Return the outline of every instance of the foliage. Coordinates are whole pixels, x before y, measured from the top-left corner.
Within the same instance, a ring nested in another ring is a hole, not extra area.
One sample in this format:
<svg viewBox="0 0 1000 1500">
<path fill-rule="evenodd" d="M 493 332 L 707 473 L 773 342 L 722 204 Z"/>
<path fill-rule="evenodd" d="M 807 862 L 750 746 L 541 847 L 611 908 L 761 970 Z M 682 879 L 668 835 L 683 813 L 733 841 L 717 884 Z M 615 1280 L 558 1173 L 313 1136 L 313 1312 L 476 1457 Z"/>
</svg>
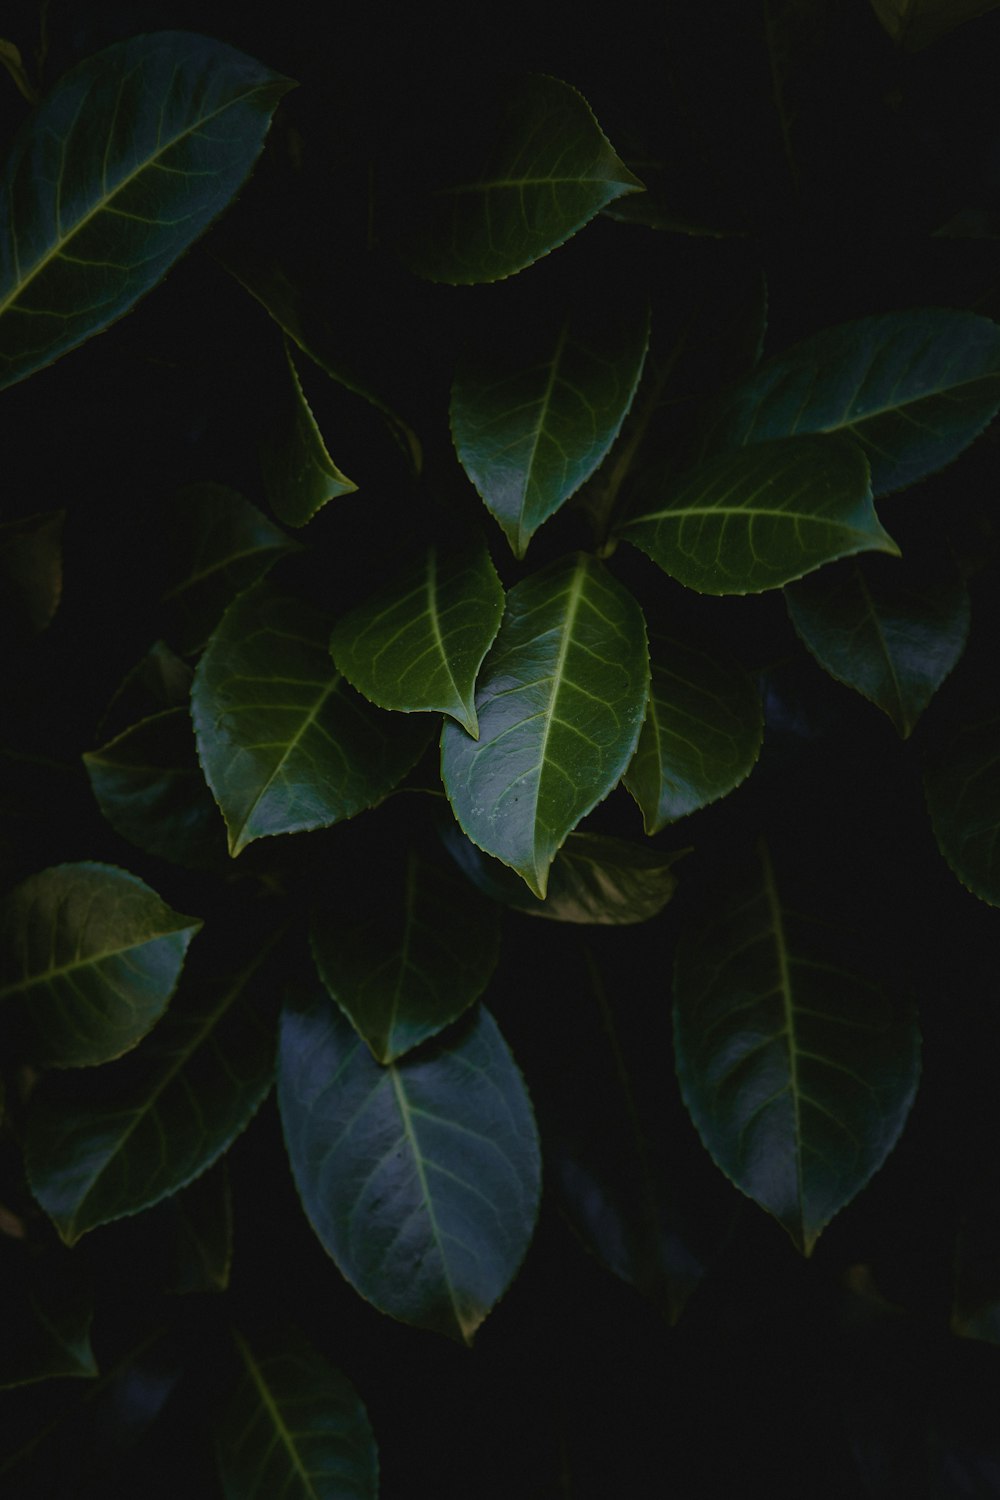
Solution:
<svg viewBox="0 0 1000 1500">
<path fill-rule="evenodd" d="M 68 3 L 19 11 L 1 48 L 6 159 L 0 241 L 0 354 L 6 483 L 0 554 L 8 710 L 0 740 L 0 1381 L 11 1420 L 0 1466 L 5 1495 L 400 1496 L 653 1493 L 737 1493 L 749 1471 L 805 1494 L 981 1494 L 1000 1468 L 992 1408 L 1000 1311 L 993 1002 L 1000 819 L 995 420 L 1000 401 L 1000 292 L 989 256 L 997 126 L 981 39 L 1000 40 L 989 5 L 769 3 L 733 22 L 736 63 L 694 0 L 615 38 L 554 13 L 525 42 L 512 16 L 446 60 L 420 19 L 328 21 L 218 6 L 195 23 L 168 3 L 132 12 Z M 936 96 L 978 67 L 980 109 L 957 145 Z M 972 125 L 983 137 L 975 172 L 929 174 L 926 140 L 968 164 Z"/>
</svg>

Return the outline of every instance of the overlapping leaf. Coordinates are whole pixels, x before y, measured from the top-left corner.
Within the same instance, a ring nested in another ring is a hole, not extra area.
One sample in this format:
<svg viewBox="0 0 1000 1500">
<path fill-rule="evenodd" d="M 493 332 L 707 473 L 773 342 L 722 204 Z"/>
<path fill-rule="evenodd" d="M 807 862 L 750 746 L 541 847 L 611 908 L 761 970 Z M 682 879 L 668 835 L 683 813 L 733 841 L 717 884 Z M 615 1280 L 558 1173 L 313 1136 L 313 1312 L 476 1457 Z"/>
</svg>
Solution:
<svg viewBox="0 0 1000 1500">
<path fill-rule="evenodd" d="M 858 1193 L 880 1167 L 902 1131 L 915 1093 L 919 1070 L 919 1034 L 915 1021 L 898 1010 L 875 985 L 844 967 L 830 931 L 793 914 L 782 901 L 767 855 L 762 849 L 759 869 L 745 889 L 720 900 L 702 929 L 685 932 L 678 947 L 674 983 L 676 1064 L 683 1097 L 707 1149 L 724 1174 L 782 1224 L 798 1248 L 808 1256 L 826 1223 Z"/>
<path fill-rule="evenodd" d="M 795 584 L 786 591 L 786 603 L 797 632 L 817 660 L 834 677 L 861 693 L 889 715 L 901 736 L 908 738 L 922 712 L 963 653 L 969 629 L 970 607 L 967 591 L 959 575 L 939 576 L 915 586 L 895 572 L 900 565 L 879 566 L 881 558 L 839 563 Z"/>
<path fill-rule="evenodd" d="M 121 681 L 100 721 L 98 733 L 106 738 L 115 738 L 141 721 L 170 709 L 189 705 L 194 669 L 161 640 L 155 642 Z"/>
<path fill-rule="evenodd" d="M 949 866 L 965 887 L 991 905 L 1000 905 L 1000 715 L 995 715 L 961 729 L 928 764 L 925 773 L 925 790 L 935 838 Z"/>
<path fill-rule="evenodd" d="M 467 1343 L 511 1281 L 531 1240 L 538 1204 L 541 1167 L 537 1134 L 523 1080 L 491 1016 L 481 1009 L 452 1033 L 398 1062 L 381 1067 L 328 996 L 315 996 L 286 1006 L 279 1050 L 279 1106 L 292 1169 L 306 1213 L 322 1243 L 349 1282 L 376 1307 L 402 1321 L 437 1330 Z"/>
<path fill-rule="evenodd" d="M 171 265 L 227 204 L 252 169 L 279 98 L 293 85 L 240 52 L 209 38 L 175 31 L 124 40 L 71 69 L 25 122 L 12 147 L 0 189 L 6 210 L 0 235 L 0 388 L 19 381 L 115 321 L 162 278 Z"/>
<path fill-rule="evenodd" d="M 764 443 L 709 459 L 669 486 L 663 503 L 652 503 L 622 526 L 624 538 L 647 553 L 663 570 L 690 588 L 709 594 L 748 594 L 782 586 L 835 559 L 867 550 L 899 552 L 875 515 L 866 459 L 857 445 L 837 436 L 805 436 Z"/>
<path fill-rule="evenodd" d="M 530 75 L 510 94 L 481 168 L 464 181 L 446 183 L 434 193 L 428 219 L 405 244 L 406 259 L 413 269 L 432 280 L 460 284 L 496 281 L 523 269 L 567 240 L 611 201 L 643 186 L 615 154 L 585 99 L 571 85 L 548 75 Z"/>
<path fill-rule="evenodd" d="M 504 601 L 503 589 L 486 547 L 480 542 L 450 553 L 431 546 L 403 576 L 338 620 L 329 642 L 335 665 L 358 691 L 381 708 L 403 711 L 438 711 L 452 716 L 474 737 L 479 733 L 474 698 L 476 675 L 499 627 Z"/>
<path fill-rule="evenodd" d="M 729 793 L 749 775 L 759 755 L 763 733 L 763 714 L 759 692 L 741 668 L 718 652 L 694 648 L 680 641 L 657 638 L 651 644 L 651 684 L 646 717 L 634 757 L 622 779 L 642 811 L 647 835 Z"/>
<path fill-rule="evenodd" d="M 285 351 L 290 377 L 289 401 L 275 428 L 264 442 L 262 453 L 262 469 L 269 500 L 276 515 L 287 524 L 298 527 L 306 525 L 330 500 L 355 491 L 358 486 L 340 471 L 329 454 L 324 439 L 305 394 L 289 341 L 286 336 Z"/>
<path fill-rule="evenodd" d="M 329 620 L 310 604 L 263 581 L 240 595 L 227 612 L 199 664 L 191 696 L 200 762 L 227 824 L 230 852 L 235 856 L 252 841 L 265 836 L 329 826 L 374 804 L 387 794 L 415 764 L 433 729 L 425 721 L 385 714 L 359 697 L 332 665 L 328 652 Z"/>
<path fill-rule="evenodd" d="M 644 619 L 633 597 L 594 558 L 580 553 L 522 581 L 510 592 L 500 632 L 480 674 L 476 700 L 481 738 L 475 742 L 456 725 L 446 724 L 442 739 L 442 778 L 458 822 L 474 843 L 518 872 L 537 896 L 545 897 L 551 861 L 571 830 L 612 790 L 632 756 L 645 712 L 649 673 Z"/>
<path fill-rule="evenodd" d="M 0 1007 L 16 1007 L 15 1021 L 35 1062 L 60 1067 L 81 1067 L 109 1061 L 134 1046 L 162 1015 L 176 986 L 189 944 L 202 922 L 171 910 L 150 887 L 133 875 L 109 865 L 85 862 L 52 867 L 26 879 L 0 905 Z"/>
<path fill-rule="evenodd" d="M 649 311 L 630 285 L 574 304 L 567 311 L 556 304 L 553 314 L 514 305 L 505 341 L 469 351 L 456 376 L 451 397 L 451 430 L 460 461 L 518 557 L 523 557 L 533 533 L 593 474 L 610 449 L 631 406 L 643 368 L 649 337 Z"/>
</svg>

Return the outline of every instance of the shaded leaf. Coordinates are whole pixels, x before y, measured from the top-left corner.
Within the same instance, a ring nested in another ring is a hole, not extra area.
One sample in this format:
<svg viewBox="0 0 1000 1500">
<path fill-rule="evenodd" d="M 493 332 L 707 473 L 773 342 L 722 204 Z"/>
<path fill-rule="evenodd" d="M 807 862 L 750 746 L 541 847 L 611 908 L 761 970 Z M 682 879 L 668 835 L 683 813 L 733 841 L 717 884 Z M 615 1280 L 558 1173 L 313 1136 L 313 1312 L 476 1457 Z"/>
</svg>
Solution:
<svg viewBox="0 0 1000 1500">
<path fill-rule="evenodd" d="M 0 1238 L 0 1315 L 4 1332 L 0 1345 L 0 1389 L 58 1377 L 95 1377 L 98 1371 L 89 1336 L 94 1311 L 92 1289 L 80 1266 L 63 1252 L 37 1254 L 34 1248 Z"/>
<path fill-rule="evenodd" d="M 349 1380 L 299 1337 L 273 1338 L 258 1348 L 234 1329 L 233 1336 L 241 1361 L 240 1379 L 218 1421 L 216 1451 L 225 1500 L 250 1500 L 254 1497 L 282 1496 L 284 1500 L 375 1500 L 378 1489 L 378 1460 L 374 1437 L 365 1409 Z"/>
<path fill-rule="evenodd" d="M 426 220 L 405 243 L 404 255 L 410 267 L 430 280 L 461 284 L 497 281 L 521 270 L 569 239 L 606 205 L 623 194 L 643 189 L 642 185 L 617 157 L 584 98 L 571 86 L 552 76 L 529 75 L 508 95 L 496 131 L 477 169 L 465 180 L 444 184 L 435 191 Z"/>
<path fill-rule="evenodd" d="M 291 379 L 288 407 L 262 448 L 262 470 L 269 501 L 276 515 L 287 524 L 298 527 L 306 525 L 330 500 L 357 490 L 357 485 L 341 473 L 331 457 L 305 394 L 287 336 L 285 352 Z"/>
<path fill-rule="evenodd" d="M 534 532 L 595 472 L 614 442 L 635 397 L 649 341 L 649 308 L 631 284 L 549 311 L 513 306 L 504 341 L 469 351 L 455 377 L 451 399 L 451 429 L 458 457 L 492 515 L 500 524 L 516 556 L 523 557 Z"/>
<path fill-rule="evenodd" d="M 235 856 L 253 840 L 266 836 L 329 826 L 379 802 L 413 767 L 434 730 L 426 721 L 387 715 L 356 694 L 333 668 L 328 651 L 329 621 L 317 609 L 263 581 L 240 595 L 227 612 L 198 665 L 191 699 L 201 765 L 228 827 L 230 853 Z"/>
<path fill-rule="evenodd" d="M 914 1098 L 919 1072 L 919 1034 L 915 1021 L 899 1013 L 877 986 L 841 965 L 837 935 L 787 909 L 777 888 L 768 856 L 762 846 L 759 869 L 745 889 L 717 902 L 711 920 L 683 934 L 677 949 L 674 984 L 676 1068 L 684 1100 L 706 1148 L 725 1175 L 783 1225 L 800 1251 L 809 1256 L 826 1223 L 858 1194 L 882 1164 L 901 1133 Z"/>
<path fill-rule="evenodd" d="M 173 1222 L 174 1234 L 173 1248 L 174 1268 L 167 1290 L 179 1294 L 225 1291 L 228 1287 L 233 1257 L 233 1220 L 232 1195 L 226 1165 L 227 1160 L 224 1156 L 218 1163 L 168 1199 L 163 1206 Z"/>
<path fill-rule="evenodd" d="M 243 54 L 210 38 L 178 31 L 131 38 L 77 64 L 25 121 L 12 147 L 0 190 L 9 210 L 0 239 L 0 388 L 19 381 L 114 322 L 161 279 L 170 266 L 224 208 L 251 171 L 279 98 L 293 85 Z"/>
<path fill-rule="evenodd" d="M 445 554 L 431 546 L 404 575 L 340 619 L 332 632 L 330 647 L 336 667 L 361 694 L 382 708 L 403 711 L 438 711 L 454 717 L 473 737 L 479 734 L 474 697 L 475 680 L 486 652 L 496 636 L 504 606 L 504 592 L 486 546 L 482 542 Z"/>
<path fill-rule="evenodd" d="M 961 883 L 976 896 L 993 905 L 1000 905 L 1000 714 L 961 728 L 925 768 L 925 791 L 935 838 L 946 861 Z"/>
<path fill-rule="evenodd" d="M 763 0 L 763 28 L 771 79 L 773 100 L 792 183 L 798 188 L 800 174 L 796 141 L 796 119 L 801 99 L 808 96 L 808 85 L 800 76 L 804 64 L 823 43 L 828 21 L 827 0 Z"/>
<path fill-rule="evenodd" d="M 987 13 L 996 8 L 999 0 L 872 0 L 872 5 L 878 19 L 893 41 L 912 52 L 931 44 L 962 23 Z"/>
<path fill-rule="evenodd" d="M 54 616 L 61 598 L 63 581 L 62 532 L 66 512 L 57 510 L 0 525 L 0 624 L 18 634 L 43 631 Z"/>
<path fill-rule="evenodd" d="M 903 738 L 908 737 L 924 709 L 964 652 L 970 622 L 970 605 L 967 591 L 959 575 L 939 576 L 914 588 L 900 564 L 883 564 L 881 559 L 870 558 L 839 563 L 787 588 L 785 597 L 792 623 L 809 650 L 833 677 L 860 692 L 888 715 Z"/>
<path fill-rule="evenodd" d="M 31 1057 L 45 1066 L 81 1067 L 110 1061 L 135 1045 L 161 1016 L 177 984 L 189 943 L 202 924 L 169 908 L 149 886 L 128 872 L 106 864 L 86 862 L 52 867 L 26 879 L 0 905 L 0 1004 L 16 1007 L 16 1024 L 24 1030 Z"/>
<path fill-rule="evenodd" d="M 499 957 L 499 924 L 496 908 L 478 898 L 462 880 L 409 852 L 402 882 L 394 882 L 388 869 L 376 907 L 368 903 L 362 912 L 319 910 L 314 913 L 311 929 L 312 951 L 323 983 L 380 1062 L 393 1061 L 455 1020 L 483 994 Z"/>
<path fill-rule="evenodd" d="M 763 735 L 763 713 L 759 690 L 740 666 L 717 651 L 706 651 L 672 639 L 657 637 L 651 642 L 651 684 L 646 716 L 636 752 L 622 780 L 643 812 L 645 833 L 650 834 L 729 793 L 749 775 L 759 756 Z"/>
<path fill-rule="evenodd" d="M 499 635 L 481 671 L 476 699 L 481 738 L 475 742 L 455 724 L 446 723 L 442 738 L 442 780 L 460 826 L 474 843 L 518 872 L 537 896 L 545 897 L 550 863 L 570 832 L 614 787 L 633 754 L 645 709 L 649 674 L 644 619 L 633 597 L 592 556 L 578 554 L 524 580 L 510 592 Z"/>
<path fill-rule="evenodd" d="M 313 1229 L 348 1281 L 377 1308 L 402 1321 L 430 1328 L 468 1342 L 514 1277 L 532 1235 L 539 1200 L 540 1158 L 535 1126 L 524 1083 L 492 1017 L 482 1007 L 445 1041 L 432 1042 L 404 1060 L 381 1067 L 328 996 L 318 996 L 288 1004 L 283 1015 L 279 1053 L 279 1106 L 293 1174 Z"/>
<path fill-rule="evenodd" d="M 661 568 L 686 586 L 709 594 L 748 594 L 779 587 L 832 560 L 864 550 L 899 551 L 874 514 L 867 464 L 859 447 L 839 437 L 819 436 L 784 439 L 724 454 L 704 462 L 667 487 L 667 500 L 626 521 L 620 531 L 624 538 L 648 554 Z"/>
<path fill-rule="evenodd" d="M 100 722 L 98 733 L 108 738 L 115 738 L 141 721 L 173 708 L 186 708 L 189 703 L 194 670 L 163 641 L 156 641 L 123 679 L 113 696 Z"/>
<path fill-rule="evenodd" d="M 950 1324 L 952 1331 L 960 1336 L 1000 1345 L 1000 1227 L 994 1197 L 987 1192 L 977 1199 L 972 1211 L 964 1217 L 958 1232 L 955 1254 L 955 1287 Z"/>
</svg>

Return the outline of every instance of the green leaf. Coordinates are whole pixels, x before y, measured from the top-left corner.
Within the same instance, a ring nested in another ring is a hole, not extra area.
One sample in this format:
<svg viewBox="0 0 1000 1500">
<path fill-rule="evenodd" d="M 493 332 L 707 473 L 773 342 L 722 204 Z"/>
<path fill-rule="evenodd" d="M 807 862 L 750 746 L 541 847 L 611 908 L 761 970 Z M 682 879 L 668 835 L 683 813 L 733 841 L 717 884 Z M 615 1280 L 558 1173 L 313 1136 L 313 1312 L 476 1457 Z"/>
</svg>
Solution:
<svg viewBox="0 0 1000 1500">
<path fill-rule="evenodd" d="M 186 708 L 189 704 L 194 669 L 160 639 L 155 642 L 123 679 L 116 690 L 100 722 L 98 733 L 108 738 L 115 738 L 141 721 L 173 708 Z"/>
<path fill-rule="evenodd" d="M 4 1332 L 0 1345 L 0 1390 L 57 1377 L 95 1377 L 98 1371 L 89 1336 L 93 1317 L 93 1291 L 80 1265 L 63 1251 L 38 1253 L 38 1248 L 4 1238 L 0 1238 L 0 1318 Z"/>
<path fill-rule="evenodd" d="M 959 25 L 994 10 L 1000 0 L 872 0 L 872 5 L 878 19 L 894 42 L 913 52 L 933 43 Z"/>
<path fill-rule="evenodd" d="M 174 862 L 196 868 L 213 865 L 226 855 L 224 831 L 198 762 L 190 716 L 186 708 L 176 707 L 142 720 L 99 749 L 83 754 L 84 763 L 103 816 L 121 836 L 148 852 Z"/>
<path fill-rule="evenodd" d="M 164 1202 L 162 1207 L 172 1224 L 173 1273 L 166 1289 L 175 1294 L 218 1292 L 228 1289 L 233 1257 L 233 1215 L 232 1196 L 226 1164 L 227 1160 L 224 1156 L 218 1163 Z"/>
<path fill-rule="evenodd" d="M 407 774 L 421 754 L 433 729 L 426 721 L 386 715 L 355 694 L 332 665 L 327 647 L 330 626 L 324 615 L 306 602 L 261 581 L 239 596 L 227 612 L 198 665 L 191 699 L 201 765 L 226 821 L 233 856 L 260 837 L 330 826 L 378 802 Z"/>
<path fill-rule="evenodd" d="M 580 92 L 554 76 L 529 75 L 507 97 L 495 134 L 478 166 L 466 180 L 444 184 L 434 194 L 427 217 L 404 246 L 405 258 L 412 269 L 431 280 L 459 284 L 494 282 L 521 270 L 566 241 L 610 202 L 626 193 L 642 190 L 642 184 L 620 161 Z"/>
<path fill-rule="evenodd" d="M 177 984 L 189 943 L 202 924 L 200 920 L 175 913 L 141 879 L 110 865 L 85 862 L 51 867 L 23 881 L 0 906 L 0 1003 L 16 1007 L 16 1023 L 26 1031 L 30 1055 L 39 1064 L 60 1067 L 81 1067 L 107 1062 L 135 1046 L 161 1016 Z"/>
<path fill-rule="evenodd" d="M 633 597 L 592 556 L 578 554 L 522 581 L 509 594 L 500 633 L 481 671 L 476 700 L 480 731 L 478 743 L 451 722 L 445 725 L 442 740 L 442 780 L 460 826 L 474 843 L 518 872 L 538 897 L 545 898 L 550 863 L 572 829 L 613 789 L 632 756 L 645 712 L 649 672 L 644 619 Z"/>
<path fill-rule="evenodd" d="M 269 501 L 279 519 L 295 527 L 305 526 L 331 499 L 356 491 L 358 487 L 339 470 L 330 455 L 305 394 L 287 336 L 284 345 L 291 380 L 288 408 L 281 413 L 277 425 L 263 445 L 262 454 L 263 477 Z"/>
<path fill-rule="evenodd" d="M 224 208 L 247 177 L 259 153 L 275 107 L 292 83 L 222 43 L 183 32 L 163 32 L 127 39 L 76 65 L 27 119 L 14 141 L 0 190 L 9 211 L 0 238 L 0 388 L 18 382 L 114 322 L 158 282 L 173 263 Z"/>
<path fill-rule="evenodd" d="M 0 626 L 6 626 L 13 634 L 36 633 L 45 629 L 54 617 L 61 597 L 63 580 L 62 532 L 66 511 L 58 510 L 28 517 L 0 525 Z"/>
<path fill-rule="evenodd" d="M 252 1346 L 244 1336 L 232 1330 L 242 1366 L 239 1380 L 217 1424 L 216 1451 L 225 1500 L 252 1500 L 279 1495 L 284 1500 L 376 1500 L 378 1489 L 378 1460 L 375 1441 L 365 1409 L 349 1380 L 299 1337 L 274 1337 L 261 1347 Z"/>
<path fill-rule="evenodd" d="M 758 689 L 739 665 L 716 650 L 708 651 L 663 636 L 651 641 L 651 684 L 646 716 L 635 754 L 622 780 L 642 811 L 645 831 L 649 835 L 729 793 L 749 775 L 759 756 L 763 735 L 763 711 Z"/>
<path fill-rule="evenodd" d="M 381 708 L 403 711 L 436 711 L 453 716 L 474 738 L 479 732 L 474 700 L 475 678 L 499 627 L 504 605 L 503 589 L 485 545 L 481 541 L 458 551 L 442 554 L 437 547 L 430 547 L 404 575 L 337 621 L 329 644 L 336 666 L 359 692 Z"/>
<path fill-rule="evenodd" d="M 234 597 L 257 580 L 282 556 L 297 549 L 298 545 L 241 496 L 223 485 L 201 483 L 183 487 L 172 498 L 165 517 L 165 538 L 168 551 L 168 585 L 163 595 L 176 623 L 177 646 L 183 651 L 194 652 L 203 646 Z"/>
<path fill-rule="evenodd" d="M 768 361 L 723 400 L 712 431 L 713 445 L 737 446 L 808 433 L 843 433 L 861 444 L 869 460 L 874 494 L 903 488 L 953 461 L 975 438 L 1000 409 L 1000 325 L 968 311 L 929 308 L 870 317 L 821 331 Z"/>
<path fill-rule="evenodd" d="M 31 1190 L 68 1245 L 99 1225 L 143 1211 L 192 1181 L 216 1161 L 248 1124 L 272 1085 L 274 1069 L 274 983 L 261 972 L 273 946 L 273 937 L 236 973 L 218 971 L 218 960 L 210 947 L 198 954 L 164 1019 L 131 1055 L 101 1069 L 46 1076 L 34 1091 L 27 1116 L 25 1159 Z"/>
<path fill-rule="evenodd" d="M 648 554 L 666 572 L 690 588 L 709 594 L 748 594 L 779 587 L 830 561 L 864 550 L 899 551 L 879 522 L 873 507 L 867 464 L 860 448 L 845 439 L 828 436 L 809 436 L 764 443 L 707 460 L 669 486 L 667 501 L 628 520 L 620 530 L 625 539 Z"/>
<path fill-rule="evenodd" d="M 902 738 L 908 738 L 924 709 L 962 655 L 970 629 L 969 595 L 959 575 L 937 576 L 914 587 L 901 565 L 873 558 L 862 561 L 851 560 L 821 571 L 786 590 L 786 604 L 796 631 L 817 660 L 833 677 L 858 691 L 889 715 Z"/>
<path fill-rule="evenodd" d="M 926 767 L 924 785 L 935 838 L 946 861 L 961 883 L 976 896 L 992 905 L 1000 905 L 1000 715 L 995 714 L 984 721 L 962 727 Z"/>
<path fill-rule="evenodd" d="M 467 354 L 454 380 L 451 399 L 451 430 L 459 459 L 492 515 L 498 520 L 517 558 L 524 556 L 533 533 L 593 474 L 608 453 L 634 400 L 649 341 L 649 308 L 629 285 L 549 311 L 513 304 L 505 331 L 508 337 Z"/>
<path fill-rule="evenodd" d="M 678 944 L 674 982 L 676 1067 L 684 1101 L 708 1151 L 724 1174 L 782 1224 L 799 1250 L 809 1256 L 823 1227 L 871 1180 L 901 1134 L 915 1094 L 919 1072 L 919 1033 L 914 1020 L 899 1013 L 879 987 L 841 965 L 837 934 L 788 910 L 779 894 L 766 850 L 760 849 L 760 867 L 745 889 L 716 903 L 711 919 L 698 930 L 687 930 Z"/>
<path fill-rule="evenodd" d="M 409 852 L 402 880 L 396 884 L 389 869 L 376 906 L 366 902 L 359 911 L 315 911 L 311 931 L 312 950 L 321 979 L 379 1062 L 390 1063 L 452 1022 L 480 997 L 489 981 L 499 957 L 499 926 L 497 909 L 476 896 L 463 881 Z"/>
<path fill-rule="evenodd" d="M 355 1289 L 380 1310 L 404 1322 L 440 1331 L 467 1343 L 514 1277 L 531 1238 L 539 1201 L 540 1155 L 534 1120 L 521 1075 L 491 1016 L 481 1008 L 445 1041 L 433 1042 L 401 1061 L 381 1067 L 328 996 L 319 996 L 287 1005 L 281 1027 L 278 1094 L 285 1139 L 300 1198 L 319 1239 Z"/>
</svg>

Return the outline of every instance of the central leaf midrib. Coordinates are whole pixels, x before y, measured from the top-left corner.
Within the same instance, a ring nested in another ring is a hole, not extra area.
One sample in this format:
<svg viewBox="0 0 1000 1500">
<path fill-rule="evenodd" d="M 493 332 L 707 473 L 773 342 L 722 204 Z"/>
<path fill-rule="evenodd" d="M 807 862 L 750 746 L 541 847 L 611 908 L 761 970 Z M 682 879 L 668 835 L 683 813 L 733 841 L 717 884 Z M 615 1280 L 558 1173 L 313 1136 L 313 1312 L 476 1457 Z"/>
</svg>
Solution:
<svg viewBox="0 0 1000 1500">
<path fill-rule="evenodd" d="M 423 1201 L 425 1205 L 432 1236 L 441 1262 L 443 1279 L 446 1285 L 457 1327 L 464 1333 L 464 1325 L 449 1272 L 441 1234 L 434 1210 L 433 1200 L 424 1168 L 424 1161 L 414 1129 L 410 1107 L 395 1064 L 390 1064 L 388 1068 L 405 1136 L 413 1158 Z"/>
<path fill-rule="evenodd" d="M 535 423 L 530 452 L 525 463 L 525 481 L 518 514 L 518 552 L 524 551 L 531 535 L 524 536 L 525 516 L 535 463 L 539 445 L 554 393 L 559 365 L 567 342 L 569 330 L 568 317 L 561 327 L 549 365 L 548 376 L 545 388 L 540 400 L 538 417 Z"/>
<path fill-rule="evenodd" d="M 259 1366 L 251 1350 L 240 1334 L 234 1328 L 233 1335 L 250 1376 L 261 1400 L 308 1494 L 316 1500 L 322 1500 L 309 1473 L 303 1466 L 292 1434 L 282 1417 L 280 1409 L 261 1373 Z"/>
<path fill-rule="evenodd" d="M 787 1041 L 789 1080 L 788 1086 L 793 1108 L 794 1148 L 798 1205 L 802 1242 L 805 1247 L 805 1209 L 802 1167 L 802 1132 L 793 1000 L 786 939 L 782 910 L 766 845 L 762 843 L 759 848 L 764 888 L 779 971 L 779 985 L 783 1007 L 785 1034 Z"/>
<path fill-rule="evenodd" d="M 314 722 L 327 701 L 336 691 L 343 679 L 343 675 L 336 671 L 331 681 L 319 695 L 293 736 L 287 743 L 266 779 L 254 797 L 237 829 L 233 829 L 237 841 L 242 837 L 253 815 L 302 739 L 307 730 Z"/>
<path fill-rule="evenodd" d="M 544 722 L 539 749 L 539 762 L 535 790 L 535 801 L 532 831 L 532 858 L 537 861 L 538 806 L 547 757 L 547 749 L 559 694 L 563 682 L 566 661 L 572 640 L 572 633 L 582 594 L 587 567 L 586 559 L 577 562 L 567 593 L 568 597 L 562 629 L 558 655 L 551 678 L 552 685 L 548 704 L 544 713 Z"/>
<path fill-rule="evenodd" d="M 0 1000 L 9 995 L 21 993 L 83 968 L 95 967 L 107 959 L 121 956 L 168 937 L 183 933 L 200 924 L 196 920 L 186 924 L 156 932 L 118 947 L 87 955 L 48 969 L 42 973 L 0 987 Z"/>
<path fill-rule="evenodd" d="M 466 705 L 447 654 L 443 634 L 441 630 L 437 600 L 437 547 L 430 547 L 428 551 L 426 582 L 427 606 L 427 616 L 430 621 L 436 645 L 458 702 L 464 709 Z"/>
</svg>

